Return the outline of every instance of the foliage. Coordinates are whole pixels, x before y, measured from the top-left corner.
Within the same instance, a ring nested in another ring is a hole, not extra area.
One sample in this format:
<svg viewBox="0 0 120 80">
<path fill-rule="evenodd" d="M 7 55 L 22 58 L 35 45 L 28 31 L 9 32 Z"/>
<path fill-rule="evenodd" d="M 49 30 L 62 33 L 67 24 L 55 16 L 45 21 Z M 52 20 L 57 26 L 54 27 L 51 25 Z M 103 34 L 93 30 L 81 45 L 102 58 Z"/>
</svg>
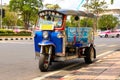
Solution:
<svg viewBox="0 0 120 80">
<path fill-rule="evenodd" d="M 17 17 L 14 12 L 7 12 L 5 18 L 3 20 L 3 24 L 9 27 L 9 26 L 13 26 L 17 24 L 16 20 L 17 22 L 16 18 L 17 20 Z"/>
<path fill-rule="evenodd" d="M 23 26 L 24 22 L 23 24 L 23 20 L 19 19 L 17 19 L 17 26 Z"/>
<path fill-rule="evenodd" d="M 84 18 L 80 20 L 80 26 L 83 27 L 93 27 L 93 20 L 90 18 Z"/>
<path fill-rule="evenodd" d="M 96 33 L 97 30 L 97 28 L 98 24 L 97 26 L 98 22 L 98 17 L 99 13 L 103 11 L 103 10 L 107 8 L 107 4 L 106 6 L 107 2 L 106 4 L 105 0 L 91 0 L 90 2 L 85 4 L 84 7 L 91 12 L 94 12 L 92 13 L 96 14 L 97 17 L 95 18 L 94 23 L 94 30 Z"/>
<path fill-rule="evenodd" d="M 99 28 L 103 30 L 109 29 L 113 29 L 115 27 L 117 27 L 115 26 L 119 23 L 118 18 L 112 15 L 104 15 L 102 16 L 101 16 L 98 22 Z"/>
<path fill-rule="evenodd" d="M 21 16 L 21 17 L 24 22 L 25 27 L 27 30 L 30 25 L 30 21 L 35 20 L 37 19 L 32 19 L 34 18 L 32 17 L 37 18 L 38 9 L 43 6 L 42 1 L 43 0 L 10 0 L 10 4 L 9 5 L 11 10 L 18 12 Z"/>
<path fill-rule="evenodd" d="M 73 27 L 73 26 L 70 21 L 66 21 L 66 26 L 69 27 Z"/>
<path fill-rule="evenodd" d="M 77 21 L 74 20 L 74 16 L 73 15 L 70 19 L 70 21 L 67 21 L 66 24 L 67 26 L 72 27 L 80 26 L 81 27 L 93 27 L 93 20 L 90 18 L 83 18 Z"/>
<path fill-rule="evenodd" d="M 115 3 L 114 2 L 114 0 L 111 0 L 111 4 Z"/>
<path fill-rule="evenodd" d="M 91 11 L 89 12 L 93 12 L 95 14 L 99 14 L 99 12 L 100 12 L 107 8 L 107 4 L 106 6 L 107 2 L 106 4 L 105 0 L 100 1 L 102 0 L 91 0 L 90 2 L 84 5 L 84 7 L 88 9 L 89 10 Z"/>
<path fill-rule="evenodd" d="M 0 29 L 0 34 L 3 33 L 13 33 L 13 31 L 11 30 Z"/>
<path fill-rule="evenodd" d="M 48 9 L 54 9 L 52 10 L 60 9 L 60 6 L 58 4 L 52 5 L 54 4 L 47 4 L 44 6 Z"/>
<path fill-rule="evenodd" d="M 66 25 L 70 27 L 74 27 L 78 26 L 79 21 L 76 21 L 74 18 L 74 16 L 71 16 L 69 21 L 66 22 Z"/>
<path fill-rule="evenodd" d="M 5 12 L 6 13 L 4 18 L 3 19 L 3 25 L 10 27 L 13 26 L 17 25 L 17 19 L 18 17 L 16 13 L 14 12 L 9 11 L 9 7 L 8 6 L 4 6 Z"/>
<path fill-rule="evenodd" d="M 32 33 L 29 31 L 23 31 L 17 32 L 17 33 L 12 30 L 0 29 L 0 36 L 31 36 Z"/>
</svg>

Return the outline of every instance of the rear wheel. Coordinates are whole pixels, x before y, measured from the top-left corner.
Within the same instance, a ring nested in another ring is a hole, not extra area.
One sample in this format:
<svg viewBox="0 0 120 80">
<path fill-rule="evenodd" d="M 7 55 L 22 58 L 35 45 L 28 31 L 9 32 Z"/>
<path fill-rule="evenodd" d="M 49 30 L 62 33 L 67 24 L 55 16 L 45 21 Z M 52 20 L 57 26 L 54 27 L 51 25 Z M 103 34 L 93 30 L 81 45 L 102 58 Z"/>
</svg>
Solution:
<svg viewBox="0 0 120 80">
<path fill-rule="evenodd" d="M 105 38 L 108 38 L 108 35 L 106 33 Z"/>
<path fill-rule="evenodd" d="M 93 62 L 96 56 L 95 50 L 94 47 L 87 47 L 84 52 L 85 56 L 84 61 L 85 59 L 85 63 L 89 64 Z"/>
<path fill-rule="evenodd" d="M 49 64 L 47 61 L 47 57 L 43 54 L 40 54 L 39 65 L 39 67 L 40 71 L 45 72 L 48 70 Z"/>
</svg>

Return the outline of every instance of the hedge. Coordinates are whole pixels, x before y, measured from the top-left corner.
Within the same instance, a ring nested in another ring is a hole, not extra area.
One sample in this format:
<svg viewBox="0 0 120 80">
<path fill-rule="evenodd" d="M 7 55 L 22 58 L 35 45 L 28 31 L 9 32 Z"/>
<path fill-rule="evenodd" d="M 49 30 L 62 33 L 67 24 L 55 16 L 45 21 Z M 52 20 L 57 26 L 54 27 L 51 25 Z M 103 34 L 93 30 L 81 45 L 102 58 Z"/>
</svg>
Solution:
<svg viewBox="0 0 120 80">
<path fill-rule="evenodd" d="M 10 30 L 0 29 L 0 36 L 31 36 L 32 33 L 29 31 L 24 30 L 19 32 L 15 32 L 12 30 Z"/>
</svg>

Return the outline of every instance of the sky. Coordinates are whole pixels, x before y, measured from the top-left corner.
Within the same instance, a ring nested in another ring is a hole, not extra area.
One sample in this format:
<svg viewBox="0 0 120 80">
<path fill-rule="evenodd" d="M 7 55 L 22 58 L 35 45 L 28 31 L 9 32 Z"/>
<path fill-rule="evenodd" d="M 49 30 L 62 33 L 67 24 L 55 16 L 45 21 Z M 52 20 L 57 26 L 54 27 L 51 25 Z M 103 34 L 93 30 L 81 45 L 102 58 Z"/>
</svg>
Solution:
<svg viewBox="0 0 120 80">
<path fill-rule="evenodd" d="M 86 0 L 44 0 L 44 4 L 48 3 L 53 4 L 59 4 L 60 7 L 66 9 L 70 9 L 79 10 L 77 9 L 81 10 L 85 10 L 81 7 L 82 5 L 83 4 L 84 4 Z M 112 5 L 110 5 L 110 0 L 105 0 L 108 4 L 108 8 L 111 9 L 120 9 L 120 3 L 119 5 L 120 0 L 114 0 L 114 4 Z M 7 3 L 8 5 L 10 0 L 2 0 L 2 3 L 2 4 Z M 1 0 L 0 0 L 0 1 L 1 1 Z"/>
</svg>

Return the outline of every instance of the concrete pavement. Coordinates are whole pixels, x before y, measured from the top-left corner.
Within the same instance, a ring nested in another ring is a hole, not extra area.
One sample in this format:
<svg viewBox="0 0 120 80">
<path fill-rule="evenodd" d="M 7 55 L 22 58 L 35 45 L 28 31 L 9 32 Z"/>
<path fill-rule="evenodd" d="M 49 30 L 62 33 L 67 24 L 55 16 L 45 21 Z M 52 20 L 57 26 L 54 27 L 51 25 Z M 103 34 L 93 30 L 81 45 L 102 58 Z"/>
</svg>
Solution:
<svg viewBox="0 0 120 80">
<path fill-rule="evenodd" d="M 120 50 L 116 51 L 115 52 L 104 57 L 100 59 L 92 64 L 86 66 L 82 68 L 72 72 L 61 78 L 58 80 L 120 80 Z"/>
</svg>

